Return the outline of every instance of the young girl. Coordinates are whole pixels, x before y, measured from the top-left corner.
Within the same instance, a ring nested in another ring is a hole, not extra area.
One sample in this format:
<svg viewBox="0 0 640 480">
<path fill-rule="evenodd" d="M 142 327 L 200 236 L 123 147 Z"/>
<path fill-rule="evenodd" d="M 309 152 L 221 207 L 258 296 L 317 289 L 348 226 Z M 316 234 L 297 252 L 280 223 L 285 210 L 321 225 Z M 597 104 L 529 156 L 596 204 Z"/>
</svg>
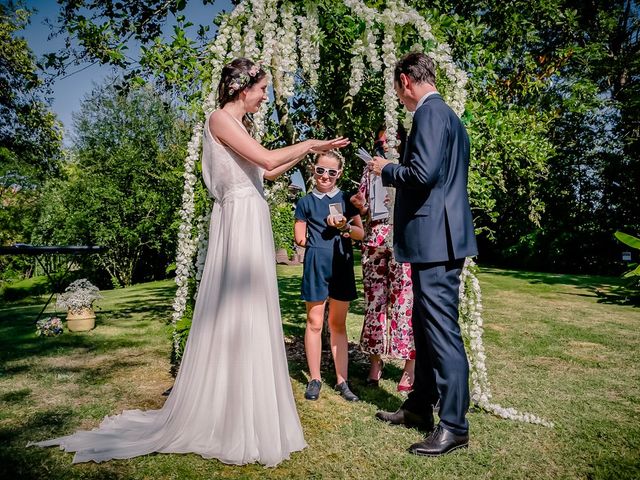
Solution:
<svg viewBox="0 0 640 480">
<path fill-rule="evenodd" d="M 337 380 L 335 388 L 347 401 L 358 401 L 358 397 L 350 390 L 348 383 L 348 343 L 346 331 L 346 318 L 350 301 L 357 297 L 355 281 L 351 238 L 358 240 L 363 238 L 364 232 L 358 211 L 349 200 L 349 196 L 335 186 L 342 173 L 343 159 L 336 151 L 317 154 L 314 169 L 314 177 L 316 185 L 312 192 L 298 201 L 295 213 L 295 240 L 297 244 L 306 248 L 305 254 L 302 287 L 302 298 L 306 301 L 307 321 L 305 336 L 305 349 L 310 375 L 305 395 L 307 400 L 318 400 L 321 386 L 320 366 L 321 360 L 321 335 L 323 324 L 325 304 L 328 299 L 330 340 Z M 342 214 L 335 215 L 336 207 L 337 203 Z"/>
</svg>

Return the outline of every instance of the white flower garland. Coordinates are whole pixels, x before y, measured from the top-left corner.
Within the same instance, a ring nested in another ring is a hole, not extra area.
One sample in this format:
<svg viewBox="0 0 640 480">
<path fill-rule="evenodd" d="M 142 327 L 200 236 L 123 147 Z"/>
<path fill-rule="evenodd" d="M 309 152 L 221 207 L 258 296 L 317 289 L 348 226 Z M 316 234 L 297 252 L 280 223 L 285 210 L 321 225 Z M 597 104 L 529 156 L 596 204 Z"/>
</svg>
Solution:
<svg viewBox="0 0 640 480">
<path fill-rule="evenodd" d="M 426 41 L 433 41 L 436 45 L 436 49 L 430 53 L 437 65 L 441 67 L 452 84 L 452 91 L 448 93 L 447 99 L 451 107 L 459 117 L 463 114 L 466 100 L 466 91 L 465 87 L 468 79 L 464 71 L 457 67 L 453 61 L 449 45 L 438 41 L 433 34 L 430 26 L 422 16 L 414 9 L 409 7 L 402 0 L 388 1 L 388 7 L 382 15 L 382 19 L 386 33 L 391 24 L 398 25 L 412 24 L 420 37 Z M 378 70 L 376 39 L 374 32 L 374 23 L 381 18 L 376 10 L 366 6 L 361 0 L 345 0 L 345 4 L 358 16 L 364 19 L 367 25 L 366 38 L 366 43 L 359 39 L 354 44 L 352 51 L 352 68 L 350 86 L 350 94 L 355 95 L 360 89 L 364 76 L 364 64 L 361 58 L 365 52 L 374 70 Z M 385 68 L 390 66 L 385 60 Z M 384 43 L 383 45 L 383 62 L 384 60 Z"/>
<path fill-rule="evenodd" d="M 459 319 L 462 332 L 468 342 L 468 355 L 470 367 L 470 375 L 472 382 L 471 400 L 478 408 L 507 419 L 553 427 L 553 423 L 530 413 L 522 413 L 513 408 L 505 408 L 496 403 L 492 403 L 492 396 L 485 363 L 486 357 L 483 342 L 482 296 L 479 282 L 476 273 L 477 267 L 471 258 L 467 258 L 462 271 L 459 294 Z"/>
<path fill-rule="evenodd" d="M 264 0 L 254 0 L 251 4 L 251 11 L 244 29 L 244 34 L 242 40 L 242 52 L 243 56 L 255 62 L 260 61 L 260 49 L 257 40 L 257 32 L 262 30 L 265 16 L 264 13 Z"/>
<path fill-rule="evenodd" d="M 212 202 L 209 202 L 202 216 L 199 218 L 197 230 L 198 231 L 197 244 L 196 272 L 195 276 L 196 282 L 196 290 L 194 296 L 194 301 L 197 297 L 200 283 L 204 269 L 208 247 L 210 219 L 211 221 Z"/>
<path fill-rule="evenodd" d="M 366 57 L 369 64 L 374 71 L 381 71 L 383 63 L 377 50 L 376 25 L 377 12 L 361 3 L 353 0 L 349 0 L 344 3 L 351 8 L 357 14 L 363 16 L 365 23 L 365 30 L 362 38 L 356 39 L 352 48 L 352 55 L 350 85 L 349 95 L 355 96 L 359 91 L 364 81 L 365 75 L 365 67 L 364 58 Z"/>
<path fill-rule="evenodd" d="M 444 69 L 446 75 L 452 83 L 453 88 L 447 97 L 448 103 L 458 116 L 462 116 L 464 112 L 466 100 L 466 84 L 468 79 L 466 73 L 455 64 L 452 58 L 450 46 L 447 43 L 439 42 L 432 33 L 430 25 L 426 21 L 416 10 L 407 6 L 403 0 L 395 0 L 393 9 L 396 13 L 396 20 L 398 24 L 412 23 L 417 32 L 422 39 L 431 41 L 436 43 L 436 50 L 430 53 L 437 65 Z"/>
<path fill-rule="evenodd" d="M 195 272 L 196 280 L 196 296 L 206 256 L 210 208 L 206 208 L 205 217 L 200 218 L 194 233 L 195 197 L 195 186 L 197 178 L 194 174 L 196 162 L 198 161 L 202 136 L 202 125 L 195 124 L 184 165 L 184 188 L 180 216 L 182 220 L 178 234 L 178 244 L 176 260 L 176 274 L 175 281 L 178 286 L 173 303 L 172 323 L 173 327 L 173 345 L 175 357 L 179 359 L 181 355 L 180 336 L 176 329 L 177 322 L 184 316 L 189 295 L 189 279 Z M 217 86 L 223 66 L 231 57 L 236 56 L 243 50 L 242 26 L 238 19 L 245 11 L 246 2 L 242 2 L 222 23 L 215 40 L 209 50 L 213 54 L 211 64 L 211 91 L 206 97 L 202 107 L 205 114 L 215 109 L 216 105 Z M 259 11 L 262 3 L 258 0 L 252 6 Z M 197 251 L 196 266 L 193 265 L 193 258 Z M 249 45 L 245 41 L 244 50 Z"/>
<path fill-rule="evenodd" d="M 311 87 L 315 87 L 318 82 L 318 66 L 320 63 L 320 46 L 319 41 L 320 35 L 318 13 L 316 4 L 312 3 L 307 6 L 307 16 L 297 16 L 299 27 L 298 47 L 300 62 L 302 70 L 306 76 Z"/>
<path fill-rule="evenodd" d="M 176 330 L 176 324 L 184 315 L 189 295 L 189 279 L 194 272 L 200 270 L 203 259 L 198 254 L 198 263 L 194 270 L 193 258 L 198 246 L 198 240 L 202 235 L 199 228 L 194 239 L 193 222 L 195 211 L 195 185 L 198 179 L 194 173 L 196 163 L 199 159 L 202 134 L 202 126 L 198 121 L 193 129 L 192 137 L 188 145 L 184 166 L 184 186 L 180 216 L 182 220 L 178 233 L 178 244 L 176 258 L 176 266 L 175 281 L 178 287 L 174 298 L 172 319 L 173 331 L 173 347 L 176 358 L 180 358 L 180 336 Z M 230 40 L 234 38 L 233 43 L 237 42 L 237 32 L 240 26 L 233 26 L 231 22 L 244 12 L 244 8 L 236 8 L 221 25 L 216 39 L 210 48 L 213 58 L 211 64 L 212 68 L 211 93 L 207 95 L 203 104 L 203 109 L 206 114 L 215 108 L 216 96 L 216 89 L 222 67 L 229 54 L 229 49 L 235 49 L 237 45 L 229 45 Z"/>
<path fill-rule="evenodd" d="M 299 61 L 298 60 L 296 46 L 297 31 L 293 13 L 293 3 L 286 3 L 280 8 L 281 30 L 278 39 L 278 55 L 274 57 L 275 70 L 274 75 L 278 79 L 280 87 L 280 91 L 275 93 L 287 99 L 291 98 L 294 94 L 295 80 L 295 75 Z"/>
<path fill-rule="evenodd" d="M 394 71 L 397 60 L 395 42 L 394 44 L 395 28 L 395 24 L 392 12 L 386 11 L 383 16 L 384 26 L 382 49 L 382 58 L 384 66 L 383 76 L 384 78 L 384 95 L 383 100 L 385 107 L 385 119 L 387 143 L 389 148 L 387 155 L 388 159 L 398 160 L 398 153 L 397 149 L 398 101 L 394 87 Z"/>
<path fill-rule="evenodd" d="M 378 52 L 377 45 L 377 40 L 376 35 L 373 30 L 374 25 L 367 25 L 367 28 L 365 32 L 365 39 L 364 43 L 365 47 L 365 50 L 369 63 L 374 71 L 380 71 L 382 68 L 382 61 Z"/>
<path fill-rule="evenodd" d="M 215 40 L 209 49 L 213 55 L 211 62 L 211 84 L 210 91 L 203 104 L 203 110 L 206 114 L 216 109 L 217 86 L 219 82 L 221 71 L 227 60 L 232 56 L 232 51 L 237 47 L 239 51 L 243 46 L 230 45 L 230 40 L 234 38 L 233 44 L 237 42 L 238 34 L 241 30 L 241 25 L 232 25 L 244 11 L 244 1 L 222 22 Z"/>
<path fill-rule="evenodd" d="M 354 96 L 358 93 L 364 81 L 365 64 L 363 56 L 365 52 L 365 45 L 361 39 L 357 39 L 352 48 L 351 70 L 351 74 L 349 82 L 349 95 Z"/>
<path fill-rule="evenodd" d="M 266 16 L 264 22 L 261 57 L 263 69 L 267 72 L 267 76 L 269 83 L 271 80 L 271 65 L 277 40 L 276 38 L 277 28 L 277 12 L 278 0 L 265 0 L 264 9 Z M 260 141 L 264 133 L 265 123 L 269 107 L 268 102 L 263 102 L 260 107 L 259 111 L 253 117 L 255 128 L 255 136 L 256 140 Z"/>
<path fill-rule="evenodd" d="M 320 35 L 317 9 L 312 2 L 306 16 L 294 17 L 294 2 L 284 2 L 280 10 L 278 0 L 248 0 L 241 3 L 221 25 L 216 39 L 210 48 L 212 55 L 211 91 L 204 101 L 203 108 L 206 114 L 215 108 L 216 89 L 224 63 L 231 57 L 241 53 L 255 60 L 261 59 L 270 81 L 272 74 L 277 75 L 282 87 L 280 94 L 287 99 L 294 95 L 295 75 L 299 65 L 313 87 L 317 82 L 317 67 L 320 58 L 319 41 Z M 467 76 L 452 60 L 450 47 L 445 43 L 438 42 L 425 19 L 401 0 L 389 0 L 382 14 L 358 0 L 344 0 L 345 4 L 366 23 L 365 33 L 353 44 L 349 94 L 356 95 L 363 84 L 365 72 L 365 57 L 374 71 L 383 70 L 385 119 L 391 158 L 397 158 L 398 103 L 393 86 L 396 57 L 395 33 L 397 25 L 412 24 L 421 38 L 436 43 L 436 49 L 430 53 L 439 67 L 443 70 L 453 86 L 447 97 L 450 105 L 460 117 L 465 110 Z M 175 330 L 176 323 L 184 315 L 188 293 L 188 280 L 195 272 L 196 282 L 200 280 L 205 259 L 210 210 L 200 218 L 194 235 L 194 187 L 197 180 L 194 173 L 199 154 L 202 132 L 201 125 L 195 125 L 185 161 L 184 187 L 176 264 L 176 292 L 172 322 L 174 326 L 174 347 L 176 358 L 180 357 L 180 337 Z M 554 424 L 536 416 L 492 403 L 485 362 L 486 357 L 482 340 L 482 306 L 480 286 L 474 271 L 476 267 L 471 259 L 467 259 L 461 276 L 460 295 L 460 321 L 462 333 L 468 341 L 473 403 L 484 410 L 505 418 L 550 426 Z M 265 102 L 254 116 L 257 139 L 261 138 L 268 106 Z M 377 47 L 377 33 L 382 30 L 382 53 L 380 58 Z M 243 29 L 240 16 L 249 11 L 248 7 L 252 8 Z M 258 48 L 257 32 L 262 29 L 262 49 Z M 198 253 L 195 270 L 192 261 L 197 249 Z M 278 24 L 278 11 L 281 11 L 281 29 Z M 296 32 L 296 21 L 300 28 Z M 410 116 L 405 122 L 410 124 Z"/>
<path fill-rule="evenodd" d="M 178 248 L 176 262 L 176 276 L 175 281 L 178 287 L 174 300 L 173 307 L 172 323 L 174 327 L 173 336 L 173 346 L 177 358 L 181 357 L 180 344 L 180 337 L 175 327 L 184 314 L 189 293 L 188 281 L 193 271 L 193 258 L 196 248 L 196 244 L 193 237 L 193 219 L 195 211 L 194 190 L 197 178 L 194 174 L 195 165 L 199 157 L 202 133 L 202 127 L 198 122 L 194 127 L 192 137 L 188 145 L 185 162 L 184 181 L 184 188 L 180 216 L 182 220 L 178 233 Z"/>
</svg>

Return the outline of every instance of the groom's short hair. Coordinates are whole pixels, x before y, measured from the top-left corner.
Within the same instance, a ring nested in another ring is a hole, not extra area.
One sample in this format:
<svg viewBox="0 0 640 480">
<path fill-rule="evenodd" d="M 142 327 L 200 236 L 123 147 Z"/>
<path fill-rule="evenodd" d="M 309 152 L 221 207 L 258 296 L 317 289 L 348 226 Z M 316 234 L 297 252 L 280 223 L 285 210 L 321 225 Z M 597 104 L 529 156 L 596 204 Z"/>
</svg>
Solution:
<svg viewBox="0 0 640 480">
<path fill-rule="evenodd" d="M 400 75 L 403 73 L 417 83 L 428 83 L 435 86 L 436 75 L 435 70 L 435 66 L 432 58 L 421 52 L 412 52 L 403 56 L 396 64 L 394 72 L 394 79 L 397 84 L 400 84 Z"/>
</svg>

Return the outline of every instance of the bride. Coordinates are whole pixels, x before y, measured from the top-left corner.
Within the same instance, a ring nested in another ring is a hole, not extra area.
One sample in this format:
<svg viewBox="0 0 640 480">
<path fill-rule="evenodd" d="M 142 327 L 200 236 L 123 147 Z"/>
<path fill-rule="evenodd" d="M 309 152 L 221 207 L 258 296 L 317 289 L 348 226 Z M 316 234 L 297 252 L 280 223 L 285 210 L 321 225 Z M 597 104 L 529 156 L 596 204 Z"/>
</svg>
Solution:
<svg viewBox="0 0 640 480">
<path fill-rule="evenodd" d="M 204 181 L 215 202 L 212 215 L 207 256 L 193 317 L 192 325 L 179 372 L 170 395 L 161 410 L 125 410 L 122 414 L 105 418 L 97 429 L 36 443 L 39 447 L 57 445 L 66 451 L 75 452 L 73 463 L 129 458 L 154 452 L 169 453 L 192 452 L 230 464 L 260 463 L 273 467 L 306 445 L 294 401 L 288 371 L 279 307 L 273 242 L 269 209 L 263 195 L 263 178 L 274 179 L 293 166 L 310 152 L 321 152 L 346 146 L 350 141 L 342 138 L 327 141 L 311 140 L 269 151 L 252 138 L 249 113 L 255 113 L 266 99 L 267 80 L 265 71 L 248 59 L 237 58 L 223 68 L 218 90 L 219 109 L 208 115 L 204 128 L 202 167 Z"/>
</svg>

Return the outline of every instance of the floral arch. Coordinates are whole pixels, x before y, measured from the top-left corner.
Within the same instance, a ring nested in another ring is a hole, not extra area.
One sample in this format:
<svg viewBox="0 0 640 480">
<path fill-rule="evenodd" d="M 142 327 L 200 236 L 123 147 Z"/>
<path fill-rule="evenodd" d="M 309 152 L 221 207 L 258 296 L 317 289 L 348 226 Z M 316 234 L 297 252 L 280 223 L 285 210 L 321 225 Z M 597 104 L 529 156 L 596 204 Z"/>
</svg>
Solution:
<svg viewBox="0 0 640 480">
<path fill-rule="evenodd" d="M 277 0 L 244 0 L 222 20 L 215 41 L 209 47 L 211 58 L 211 72 L 210 89 L 202 106 L 202 113 L 211 112 L 216 106 L 216 89 L 223 65 L 235 57 L 243 56 L 261 63 L 274 87 L 274 95 L 286 101 L 294 97 L 295 73 L 300 73 L 313 88 L 318 82 L 317 64 L 320 60 L 320 30 L 317 6 L 313 1 Z M 430 54 L 438 67 L 445 75 L 451 87 L 445 94 L 448 103 L 460 117 L 465 109 L 467 75 L 453 62 L 450 46 L 436 39 L 424 17 L 400 0 L 388 0 L 382 11 L 367 6 L 363 0 L 343 0 L 344 5 L 365 25 L 364 34 L 349 47 L 352 54 L 349 95 L 356 96 L 363 84 L 367 67 L 382 74 L 384 81 L 384 116 L 392 158 L 397 158 L 396 139 L 399 117 L 399 105 L 393 87 L 393 72 L 399 50 L 395 41 L 397 28 L 408 26 L 414 29 L 423 42 L 414 45 L 413 50 L 421 50 Z M 196 122 L 185 161 L 184 182 L 176 264 L 176 282 L 178 287 L 173 306 L 173 359 L 179 362 L 192 313 L 189 306 L 196 296 L 206 254 L 210 204 L 200 215 L 196 215 L 195 195 L 202 131 L 201 122 Z M 467 258 L 462 274 L 460 292 L 460 322 L 470 365 L 471 401 L 476 407 L 504 418 L 549 426 L 553 424 L 534 415 L 503 407 L 493 402 L 485 364 L 486 357 L 482 340 L 483 329 L 481 292 L 473 260 Z M 266 101 L 254 118 L 257 139 L 262 139 L 268 107 Z"/>
</svg>

